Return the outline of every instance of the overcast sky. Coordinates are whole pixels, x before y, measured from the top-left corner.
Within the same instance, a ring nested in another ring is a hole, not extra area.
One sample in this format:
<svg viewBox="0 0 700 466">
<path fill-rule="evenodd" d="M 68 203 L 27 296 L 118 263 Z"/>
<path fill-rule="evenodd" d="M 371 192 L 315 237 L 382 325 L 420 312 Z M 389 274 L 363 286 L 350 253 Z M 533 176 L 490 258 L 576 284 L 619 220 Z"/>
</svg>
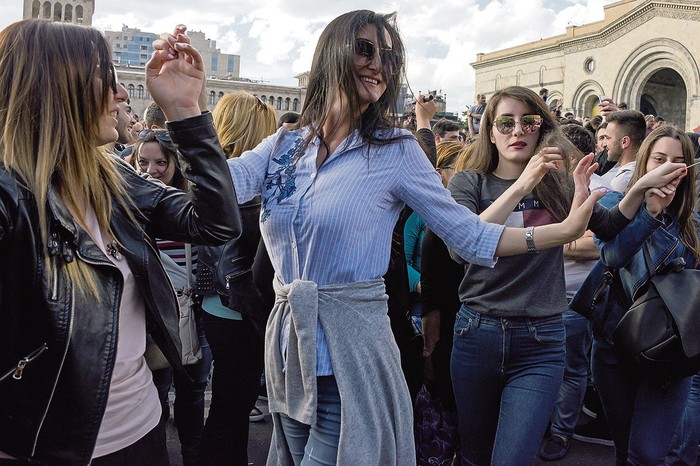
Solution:
<svg viewBox="0 0 700 466">
<path fill-rule="evenodd" d="M 151 32 L 170 32 L 176 23 L 184 23 L 192 30 L 199 30 L 215 41 L 222 52 L 241 55 L 241 76 L 276 84 L 297 85 L 294 76 L 309 69 L 316 42 L 323 29 L 334 17 L 351 10 L 366 8 L 385 13 L 397 10 L 399 25 L 407 52 L 407 73 L 409 84 L 414 92 L 441 89 L 447 96 L 447 111 L 460 112 L 473 102 L 474 94 L 474 71 L 469 64 L 479 52 L 488 52 L 564 33 L 567 24 L 581 25 L 604 19 L 603 6 L 612 0 L 440 0 L 429 4 L 414 0 L 297 0 L 293 1 L 261 0 L 97 0 L 92 25 L 102 30 L 120 30 L 123 24 Z M 0 28 L 22 18 L 22 0 L 0 0 Z"/>
</svg>

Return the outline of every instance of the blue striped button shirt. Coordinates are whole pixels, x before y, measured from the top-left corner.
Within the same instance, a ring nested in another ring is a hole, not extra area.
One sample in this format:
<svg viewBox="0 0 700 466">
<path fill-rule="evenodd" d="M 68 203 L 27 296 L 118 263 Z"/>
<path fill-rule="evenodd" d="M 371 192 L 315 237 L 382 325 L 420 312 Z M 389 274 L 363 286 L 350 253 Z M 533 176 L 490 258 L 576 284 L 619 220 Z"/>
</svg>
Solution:
<svg viewBox="0 0 700 466">
<path fill-rule="evenodd" d="M 480 221 L 469 209 L 456 203 L 441 183 L 440 177 L 412 136 L 383 146 L 366 144 L 356 132 L 347 137 L 317 170 L 316 161 L 320 141 L 315 137 L 304 151 L 303 142 L 310 129 L 306 128 L 295 131 L 280 130 L 260 143 L 256 148 L 228 161 L 239 203 L 245 202 L 262 193 L 261 231 L 277 277 L 284 285 L 298 279 L 313 281 L 318 285 L 343 284 L 381 278 L 388 269 L 392 232 L 404 203 L 408 204 L 444 242 L 471 263 L 487 266 L 495 265 L 495 251 L 504 227 Z M 317 376 L 333 374 L 323 331 L 318 324 L 317 353 Z M 284 355 L 288 331 L 288 323 L 280 339 L 280 349 Z M 396 129 L 394 135 L 409 135 L 408 131 Z"/>
</svg>

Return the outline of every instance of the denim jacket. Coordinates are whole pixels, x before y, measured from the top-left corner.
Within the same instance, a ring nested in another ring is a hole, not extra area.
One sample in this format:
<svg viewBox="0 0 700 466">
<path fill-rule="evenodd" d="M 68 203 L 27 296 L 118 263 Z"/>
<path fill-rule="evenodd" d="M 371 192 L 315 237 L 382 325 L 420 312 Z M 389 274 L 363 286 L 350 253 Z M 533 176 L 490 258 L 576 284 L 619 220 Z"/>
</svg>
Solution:
<svg viewBox="0 0 700 466">
<path fill-rule="evenodd" d="M 693 257 L 680 240 L 678 222 L 674 220 L 668 225 L 650 215 L 643 205 L 630 223 L 613 238 L 607 241 L 603 241 L 596 237 L 595 241 L 600 252 L 600 258 L 584 282 L 571 303 L 571 308 L 592 321 L 595 336 L 612 343 L 612 333 L 632 301 L 634 296 L 646 282 L 650 274 L 646 264 L 642 247 L 646 242 L 654 268 L 659 268 L 682 256 L 688 269 L 697 266 Z M 622 199 L 623 195 L 617 192 L 610 192 L 598 202 L 608 207 L 615 205 Z M 616 272 L 619 279 L 617 288 L 608 286 L 613 277 L 608 270 Z"/>
</svg>

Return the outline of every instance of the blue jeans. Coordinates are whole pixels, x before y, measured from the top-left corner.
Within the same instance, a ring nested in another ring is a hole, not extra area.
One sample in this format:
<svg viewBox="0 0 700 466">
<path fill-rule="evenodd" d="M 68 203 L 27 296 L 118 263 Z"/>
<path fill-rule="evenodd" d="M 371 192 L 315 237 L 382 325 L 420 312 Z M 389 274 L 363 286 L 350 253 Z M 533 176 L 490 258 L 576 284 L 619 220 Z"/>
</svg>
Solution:
<svg viewBox="0 0 700 466">
<path fill-rule="evenodd" d="M 340 434 L 341 402 L 337 385 L 334 376 L 317 377 L 317 387 L 318 399 L 316 424 L 310 426 L 299 422 L 283 414 L 280 414 L 281 425 L 295 466 L 332 466 L 336 465 L 339 438 Z"/>
<path fill-rule="evenodd" d="M 535 457 L 552 412 L 563 376 L 565 363 L 565 330 L 561 315 L 544 318 L 492 318 L 475 312 L 463 305 L 458 313 L 455 325 L 451 369 L 460 430 L 462 465 L 521 465 L 534 464 Z"/>
<path fill-rule="evenodd" d="M 551 432 L 566 438 L 572 438 L 587 387 L 589 366 L 589 356 L 592 340 L 591 326 L 589 320 L 572 310 L 568 310 L 562 314 L 566 332 L 566 363 L 563 381 L 559 391 L 552 421 Z"/>
<path fill-rule="evenodd" d="M 181 452 L 184 466 L 193 466 L 198 464 L 198 457 L 204 426 L 205 391 L 209 374 L 212 364 L 212 354 L 204 333 L 200 312 L 195 314 L 202 353 L 202 359 L 195 364 L 187 366 L 187 371 L 193 380 L 189 380 L 178 372 L 174 372 L 170 367 L 153 371 L 153 379 L 156 386 L 163 409 L 160 424 L 164 426 L 169 416 L 168 394 L 172 381 L 175 387 L 174 417 L 181 446 Z"/>
<path fill-rule="evenodd" d="M 594 338 L 592 356 L 593 374 L 613 438 L 617 465 L 663 465 L 684 411 L 690 387 L 690 377 L 668 383 L 661 383 L 632 371 L 620 358 L 616 348 L 604 340 Z"/>
<path fill-rule="evenodd" d="M 698 443 L 700 442 L 700 373 L 692 377 L 691 386 L 688 398 L 680 425 L 676 433 L 670 450 L 666 460 L 666 465 L 680 466 L 693 466 L 697 464 Z"/>
</svg>

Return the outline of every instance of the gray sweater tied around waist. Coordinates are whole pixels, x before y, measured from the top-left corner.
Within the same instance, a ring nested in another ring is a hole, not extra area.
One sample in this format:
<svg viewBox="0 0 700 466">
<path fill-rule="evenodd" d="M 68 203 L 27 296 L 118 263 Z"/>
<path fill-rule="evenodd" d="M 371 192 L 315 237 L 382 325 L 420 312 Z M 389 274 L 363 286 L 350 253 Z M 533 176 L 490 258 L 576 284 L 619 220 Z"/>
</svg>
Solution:
<svg viewBox="0 0 700 466">
<path fill-rule="evenodd" d="M 341 398 L 341 422 L 337 464 L 345 466 L 356 465 L 414 466 L 416 460 L 412 422 L 412 403 L 401 368 L 399 352 L 392 333 L 387 312 L 387 297 L 382 279 L 349 284 L 321 286 L 309 281 L 296 280 L 288 285 L 275 284 L 277 299 L 268 321 L 265 342 L 265 362 L 270 411 L 273 417 L 274 427 L 267 465 L 294 465 L 278 416 L 282 413 L 304 424 L 312 425 L 316 420 L 317 395 L 316 374 L 316 328 L 318 319 L 325 334 L 334 374 Z M 285 368 L 279 344 L 284 315 L 292 313 Z"/>
</svg>

